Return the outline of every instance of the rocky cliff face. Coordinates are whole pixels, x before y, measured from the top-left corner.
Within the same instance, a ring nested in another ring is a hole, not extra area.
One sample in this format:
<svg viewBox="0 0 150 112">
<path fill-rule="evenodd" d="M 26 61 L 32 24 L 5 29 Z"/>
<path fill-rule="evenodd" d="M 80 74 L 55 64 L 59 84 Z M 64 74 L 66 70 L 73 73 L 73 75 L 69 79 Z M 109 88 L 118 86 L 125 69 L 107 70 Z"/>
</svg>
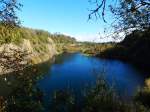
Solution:
<svg viewBox="0 0 150 112">
<path fill-rule="evenodd" d="M 48 38 L 48 43 L 44 43 L 46 44 L 44 45 L 46 50 L 44 51 L 40 50 L 42 51 L 38 50 L 40 51 L 37 51 L 33 49 L 37 46 L 32 45 L 30 42 L 31 41 L 25 40 L 27 42 L 24 42 L 23 47 L 25 51 L 28 51 L 29 55 L 28 60 L 29 58 L 32 64 L 36 64 L 41 63 L 47 61 L 57 54 L 56 48 L 55 44 L 51 38 Z"/>
<path fill-rule="evenodd" d="M 34 45 L 31 41 L 27 39 L 23 39 L 23 42 L 18 45 L 12 43 L 6 44 L 1 45 L 0 48 L 0 53 L 5 52 L 6 57 L 11 55 L 13 59 L 13 57 L 14 51 L 25 52 L 27 55 L 24 56 L 23 62 L 20 63 L 38 64 L 46 61 L 47 61 L 53 57 L 53 56 L 57 54 L 57 53 L 56 49 L 55 44 L 51 38 L 48 38 L 48 41 L 44 44 L 39 46 L 44 48 L 44 50 L 40 49 L 42 50 L 40 50 L 38 47 L 38 45 Z M 4 71 L 2 71 L 3 68 L 0 64 L 0 74 L 4 74 Z M 12 71 L 14 70 L 6 70 L 6 73 Z M 3 60 L 3 58 L 0 59 L 4 61 L 5 61 L 5 56 Z M 39 49 L 37 50 L 36 50 L 37 48 Z"/>
</svg>

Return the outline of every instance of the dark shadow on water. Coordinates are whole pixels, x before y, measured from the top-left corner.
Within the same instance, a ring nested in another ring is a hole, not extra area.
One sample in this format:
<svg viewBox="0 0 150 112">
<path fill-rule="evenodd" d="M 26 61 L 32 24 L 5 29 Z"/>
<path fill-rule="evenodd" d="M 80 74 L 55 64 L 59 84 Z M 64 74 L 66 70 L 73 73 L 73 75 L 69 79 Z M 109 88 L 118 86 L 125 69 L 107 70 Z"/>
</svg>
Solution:
<svg viewBox="0 0 150 112">
<path fill-rule="evenodd" d="M 37 81 L 41 79 L 48 71 L 51 65 L 51 63 L 52 62 L 48 61 L 47 62 L 25 68 L 23 71 L 15 72 L 1 76 L 0 79 L 0 95 L 1 101 L 0 99 L 0 104 L 4 103 L 4 106 L 3 106 L 7 112 L 39 112 L 43 111 L 43 105 L 42 100 L 43 94 L 37 86 L 36 88 L 36 85 Z"/>
</svg>

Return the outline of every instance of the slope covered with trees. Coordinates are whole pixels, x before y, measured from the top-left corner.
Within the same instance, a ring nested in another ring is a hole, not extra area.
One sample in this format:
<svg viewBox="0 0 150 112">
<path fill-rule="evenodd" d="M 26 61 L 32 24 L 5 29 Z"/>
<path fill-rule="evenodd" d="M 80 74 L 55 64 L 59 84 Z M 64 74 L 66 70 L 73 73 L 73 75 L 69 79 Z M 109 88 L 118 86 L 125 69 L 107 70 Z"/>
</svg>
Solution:
<svg viewBox="0 0 150 112">
<path fill-rule="evenodd" d="M 97 18 L 98 17 L 102 17 L 104 22 L 108 22 L 106 18 L 107 18 L 107 13 L 108 13 L 112 14 L 113 18 L 113 20 L 110 24 L 113 29 L 112 33 L 117 35 L 114 37 L 118 39 L 120 31 L 125 33 L 125 39 L 114 47 L 109 49 L 107 49 L 101 53 L 98 54 L 98 56 L 112 58 L 127 60 L 131 62 L 133 62 L 141 66 L 146 68 L 146 67 L 150 66 L 150 61 L 149 57 L 150 55 L 149 53 L 150 45 L 150 1 L 148 0 L 118 0 L 110 2 L 107 0 L 91 0 L 95 7 L 91 12 L 89 15 L 89 19 L 94 16 Z"/>
<path fill-rule="evenodd" d="M 45 62 L 43 61 L 47 61 L 55 55 L 59 53 L 60 53 L 64 52 L 65 48 L 69 48 L 68 51 L 71 48 L 67 46 L 74 44 L 76 42 L 75 39 L 65 35 L 61 34 L 50 34 L 49 32 L 41 30 L 37 30 L 23 27 L 17 27 L 9 28 L 3 24 L 0 24 L 0 56 L 1 60 L 4 58 L 8 57 L 8 60 L 6 61 L 0 61 L 0 66 L 4 66 L 9 64 L 6 63 L 10 63 L 10 60 L 9 59 L 17 57 L 18 56 L 12 55 L 11 54 L 12 53 L 16 53 L 16 55 L 21 54 L 25 54 L 24 57 L 20 57 L 22 60 L 20 61 L 24 61 L 23 59 L 27 59 L 26 62 L 27 61 L 31 64 L 35 64 Z M 12 62 L 20 63 L 19 60 L 20 60 L 19 57 L 17 59 L 19 59 L 18 62 L 14 60 L 11 61 L 12 63 L 10 66 L 14 64 L 16 64 Z M 7 56 L 5 55 L 7 52 Z M 10 58 L 9 56 L 10 55 Z M 15 69 L 15 66 L 14 67 Z M 13 67 L 12 68 L 13 70 Z"/>
<path fill-rule="evenodd" d="M 70 36 L 64 35 L 65 34 L 54 33 L 56 34 L 51 34 L 50 36 L 55 43 L 58 53 L 67 52 L 74 52 L 79 50 L 80 49 L 76 46 L 77 42 L 75 38 Z"/>
<path fill-rule="evenodd" d="M 98 56 L 105 58 L 121 59 L 122 60 L 134 63 L 136 65 L 145 69 L 148 69 L 150 65 L 150 51 L 149 53 L 150 45 L 150 30 L 142 31 L 140 31 L 136 30 L 138 31 L 133 31 L 131 34 L 127 35 L 125 39 L 121 42 L 117 44 L 113 47 L 102 52 L 97 55 Z"/>
</svg>

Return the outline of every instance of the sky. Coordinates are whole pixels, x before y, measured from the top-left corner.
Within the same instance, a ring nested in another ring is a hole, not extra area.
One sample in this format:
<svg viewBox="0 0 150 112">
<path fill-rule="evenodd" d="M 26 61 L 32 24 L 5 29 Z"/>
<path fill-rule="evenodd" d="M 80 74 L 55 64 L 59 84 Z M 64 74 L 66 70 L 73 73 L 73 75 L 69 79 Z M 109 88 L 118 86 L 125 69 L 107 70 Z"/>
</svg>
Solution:
<svg viewBox="0 0 150 112">
<path fill-rule="evenodd" d="M 22 9 L 18 13 L 18 15 L 20 19 L 22 22 L 22 26 L 28 27 L 30 28 L 41 29 L 51 32 L 49 33 L 54 33 L 58 32 L 67 35 L 69 35 L 76 38 L 77 40 L 82 41 L 102 42 L 108 41 L 112 41 L 112 39 L 110 38 L 104 38 L 102 39 L 99 37 L 104 36 L 104 28 L 109 26 L 108 25 L 108 24 L 103 22 L 101 19 L 96 20 L 94 18 L 88 21 L 89 8 L 90 9 L 92 9 L 93 5 L 92 5 L 87 1 L 89 0 L 20 0 L 20 1 L 23 5 Z M 108 20 L 106 21 L 111 21 L 111 17 L 110 17 L 106 19 Z"/>
</svg>

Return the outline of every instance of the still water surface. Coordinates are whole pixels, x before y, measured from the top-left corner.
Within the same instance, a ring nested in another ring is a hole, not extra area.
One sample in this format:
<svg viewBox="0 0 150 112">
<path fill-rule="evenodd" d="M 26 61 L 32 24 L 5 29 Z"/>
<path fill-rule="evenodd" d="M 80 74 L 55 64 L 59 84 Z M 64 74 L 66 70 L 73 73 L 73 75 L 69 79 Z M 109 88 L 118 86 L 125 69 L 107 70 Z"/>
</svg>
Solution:
<svg viewBox="0 0 150 112">
<path fill-rule="evenodd" d="M 79 53 L 67 54 L 68 53 L 57 56 L 55 62 L 50 66 L 49 70 L 41 80 L 39 80 L 37 85 L 40 89 L 42 91 L 45 93 L 45 100 L 48 100 L 53 92 L 56 90 L 60 90 L 70 88 L 78 92 L 82 90 L 86 87 L 94 85 L 96 80 L 99 76 L 103 75 L 110 85 L 114 85 L 117 90 L 121 95 L 129 97 L 135 94 L 135 90 L 136 91 L 138 87 L 143 86 L 144 82 L 144 80 L 143 73 L 140 72 L 131 65 L 127 63 L 121 61 L 115 60 L 107 60 L 94 57 L 88 57 L 83 55 Z"/>
</svg>

